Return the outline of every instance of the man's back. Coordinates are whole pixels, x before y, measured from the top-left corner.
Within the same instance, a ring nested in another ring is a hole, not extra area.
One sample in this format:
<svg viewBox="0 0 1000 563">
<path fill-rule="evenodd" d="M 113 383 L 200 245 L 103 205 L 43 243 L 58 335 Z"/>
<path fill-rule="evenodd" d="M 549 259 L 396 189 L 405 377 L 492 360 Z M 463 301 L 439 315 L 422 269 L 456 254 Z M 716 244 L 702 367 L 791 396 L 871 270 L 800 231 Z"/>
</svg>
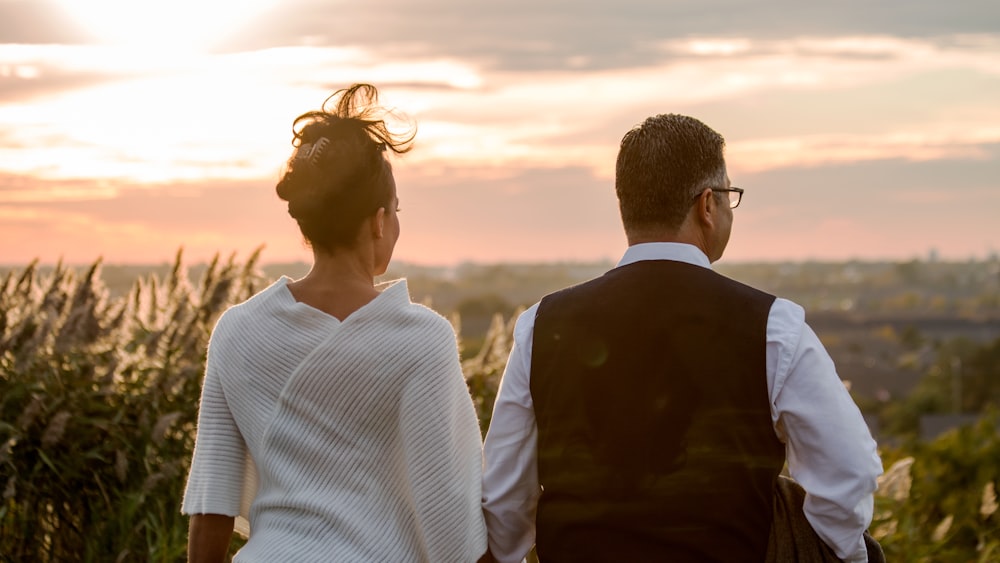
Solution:
<svg viewBox="0 0 1000 563">
<path fill-rule="evenodd" d="M 805 488 L 802 512 L 815 533 L 842 559 L 860 563 L 868 559 L 863 533 L 871 521 L 876 477 L 882 470 L 876 444 L 820 340 L 806 323 L 803 308 L 787 300 L 774 298 L 710 272 L 711 263 L 722 257 L 733 231 L 734 213 L 746 191 L 731 184 L 724 158 L 724 137 L 693 117 L 660 113 L 631 128 L 622 138 L 615 168 L 615 189 L 628 246 L 614 274 L 552 296 L 521 314 L 514 328 L 514 344 L 498 393 L 484 448 L 483 503 L 491 552 L 502 563 L 517 563 L 537 541 L 542 560 L 608 561 L 656 559 L 645 555 L 646 545 L 685 544 L 698 547 L 743 537 L 747 551 L 738 556 L 679 554 L 669 560 L 763 560 L 759 539 L 770 526 L 770 487 L 781 461 L 777 442 L 783 443 L 790 476 Z M 666 273 L 631 276 L 632 264 L 639 270 L 672 269 Z M 639 262 L 684 262 L 673 266 L 643 265 Z M 625 517 L 602 509 L 628 507 Z M 669 543 L 658 540 L 658 534 L 673 535 Z M 597 502 L 586 500 L 593 490 Z"/>
<path fill-rule="evenodd" d="M 538 427 L 538 476 L 543 490 L 537 516 L 539 555 L 547 561 L 606 560 L 627 555 L 633 559 L 721 561 L 762 560 L 770 527 L 773 483 L 784 462 L 784 447 L 776 438 L 771 421 L 765 366 L 765 336 L 768 313 L 774 298 L 695 265 L 666 260 L 640 262 L 617 268 L 602 277 L 544 298 L 536 314 L 531 367 L 531 391 Z"/>
</svg>

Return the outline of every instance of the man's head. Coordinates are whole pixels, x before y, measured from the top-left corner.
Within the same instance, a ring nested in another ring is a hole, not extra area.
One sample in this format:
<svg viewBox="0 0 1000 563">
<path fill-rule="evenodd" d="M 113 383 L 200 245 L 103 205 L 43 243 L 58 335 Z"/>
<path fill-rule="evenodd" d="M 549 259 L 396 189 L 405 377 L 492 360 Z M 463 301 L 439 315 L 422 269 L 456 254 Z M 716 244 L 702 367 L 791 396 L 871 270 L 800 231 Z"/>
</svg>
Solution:
<svg viewBox="0 0 1000 563">
<path fill-rule="evenodd" d="M 688 242 L 700 246 L 713 261 L 719 258 L 728 240 L 732 217 L 727 194 L 710 190 L 730 187 L 723 154 L 725 142 L 722 136 L 695 118 L 674 114 L 661 114 L 649 118 L 628 132 L 622 139 L 616 165 L 616 188 L 623 224 L 630 243 L 661 241 Z"/>
</svg>

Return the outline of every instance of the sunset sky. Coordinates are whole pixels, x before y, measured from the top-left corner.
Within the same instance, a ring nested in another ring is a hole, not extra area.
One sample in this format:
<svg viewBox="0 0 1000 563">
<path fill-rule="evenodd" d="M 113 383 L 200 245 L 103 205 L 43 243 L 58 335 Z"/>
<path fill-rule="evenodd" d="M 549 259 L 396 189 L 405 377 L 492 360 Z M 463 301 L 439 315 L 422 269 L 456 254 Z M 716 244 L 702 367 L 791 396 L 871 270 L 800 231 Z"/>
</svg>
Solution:
<svg viewBox="0 0 1000 563">
<path fill-rule="evenodd" d="M 371 82 L 382 90 L 382 101 L 414 118 L 419 128 L 415 150 L 394 161 L 402 209 L 397 260 L 426 264 L 616 259 L 625 248 L 613 190 L 613 164 L 623 133 L 650 114 L 683 113 L 697 117 L 726 136 L 730 178 L 746 191 L 725 261 L 907 259 L 935 253 L 945 259 L 984 258 L 1000 251 L 1000 1 L 850 0 L 828 3 L 731 0 L 549 0 L 485 2 L 470 0 L 0 0 L 0 265 L 31 261 L 87 263 L 102 255 L 107 263 L 169 261 L 181 246 L 189 262 L 264 246 L 264 262 L 308 260 L 310 255 L 273 187 L 289 154 L 292 119 L 352 82 Z"/>
</svg>

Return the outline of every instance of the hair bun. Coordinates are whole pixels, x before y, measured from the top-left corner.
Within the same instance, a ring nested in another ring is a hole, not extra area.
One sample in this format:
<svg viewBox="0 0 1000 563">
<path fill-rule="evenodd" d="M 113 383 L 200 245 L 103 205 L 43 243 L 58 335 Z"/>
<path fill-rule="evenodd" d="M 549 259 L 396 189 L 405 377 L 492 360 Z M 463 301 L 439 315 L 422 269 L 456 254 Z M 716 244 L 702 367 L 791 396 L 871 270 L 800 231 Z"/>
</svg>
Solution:
<svg viewBox="0 0 1000 563">
<path fill-rule="evenodd" d="M 279 198 L 288 203 L 288 213 L 297 220 L 303 219 L 309 211 L 321 205 L 322 193 L 322 187 L 316 183 L 316 166 L 308 165 L 290 169 L 276 185 L 276 192 Z"/>
</svg>

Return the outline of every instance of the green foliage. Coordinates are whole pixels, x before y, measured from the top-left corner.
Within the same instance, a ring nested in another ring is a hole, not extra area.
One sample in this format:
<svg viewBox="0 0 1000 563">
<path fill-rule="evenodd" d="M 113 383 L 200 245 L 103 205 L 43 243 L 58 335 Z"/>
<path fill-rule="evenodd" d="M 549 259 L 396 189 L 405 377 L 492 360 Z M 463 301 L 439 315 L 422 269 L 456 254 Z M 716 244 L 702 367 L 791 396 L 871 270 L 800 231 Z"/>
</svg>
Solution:
<svg viewBox="0 0 1000 563">
<path fill-rule="evenodd" d="M 128 297 L 109 302 L 99 276 L 99 261 L 80 278 L 61 265 L 42 280 L 33 264 L 18 275 L 11 271 L 0 285 L 0 486 L 4 487 L 0 515 L 0 556 L 6 561 L 173 561 L 184 560 L 187 524 L 178 505 L 191 453 L 208 335 L 218 315 L 229 303 L 252 295 L 259 283 L 253 272 L 256 253 L 241 268 L 231 258 L 224 265 L 215 260 L 194 289 L 187 283 L 179 253 L 172 272 L 163 284 L 156 277 L 138 281 Z"/>
<path fill-rule="evenodd" d="M 903 400 L 886 405 L 882 411 L 881 418 L 886 434 L 910 439 L 918 434 L 920 416 L 928 414 L 961 413 L 979 413 L 991 409 L 1000 408 L 1000 339 L 981 345 L 966 338 L 956 338 L 937 345 L 933 351 L 934 359 L 911 393 Z"/>
<path fill-rule="evenodd" d="M 1000 560 L 1000 515 L 997 511 L 997 486 L 1000 482 L 1000 418 L 995 412 L 984 417 L 977 425 L 954 430 L 929 443 L 914 443 L 907 446 L 908 452 L 897 450 L 883 452 L 883 460 L 889 468 L 881 480 L 876 499 L 876 512 L 872 528 L 874 537 L 880 541 L 889 561 L 935 562 L 940 561 L 973 561 L 984 562 Z"/>
<path fill-rule="evenodd" d="M 513 327 L 520 312 L 517 312 L 506 323 L 502 314 L 495 314 L 481 346 L 476 355 L 463 361 L 462 367 L 477 411 L 482 435 L 485 436 L 491 419 L 492 411 L 500 381 L 508 357 L 513 344 Z"/>
</svg>

